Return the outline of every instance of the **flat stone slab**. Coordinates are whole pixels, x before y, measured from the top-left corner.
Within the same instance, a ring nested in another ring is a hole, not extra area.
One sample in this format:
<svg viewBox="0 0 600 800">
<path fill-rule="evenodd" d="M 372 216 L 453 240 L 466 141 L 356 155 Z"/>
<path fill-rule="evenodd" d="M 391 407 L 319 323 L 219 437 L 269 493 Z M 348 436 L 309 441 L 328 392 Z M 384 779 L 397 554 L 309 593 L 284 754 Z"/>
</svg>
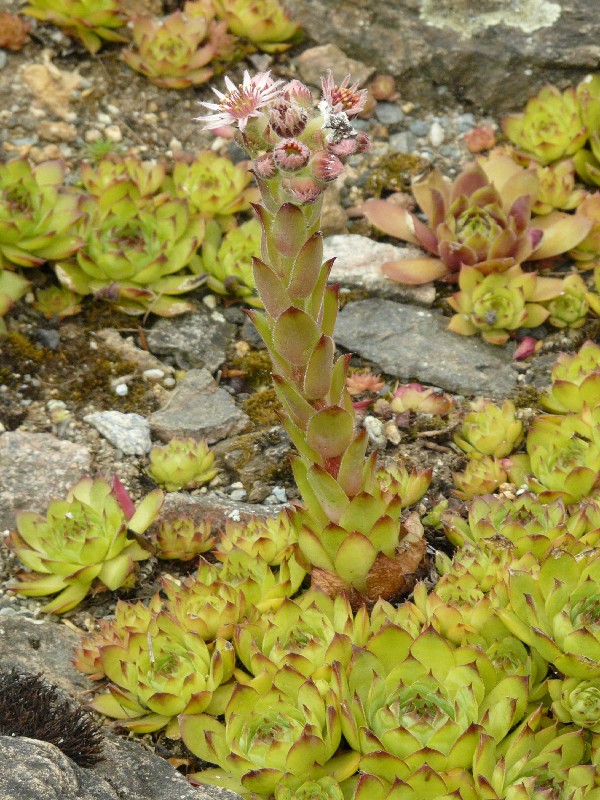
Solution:
<svg viewBox="0 0 600 800">
<path fill-rule="evenodd" d="M 50 500 L 64 497 L 70 487 L 90 472 L 90 454 L 87 448 L 69 441 L 59 439 L 51 434 L 23 432 L 18 430 L 0 434 L 0 529 L 15 527 L 15 511 L 24 510 L 41 512 L 45 511 Z"/>
<path fill-rule="evenodd" d="M 201 308 L 194 313 L 181 317 L 160 319 L 147 334 L 148 346 L 152 352 L 163 357 L 171 357 L 178 369 L 205 368 L 212 374 L 224 363 L 227 348 L 233 339 L 236 330 L 236 326 L 226 321 L 221 312 Z"/>
<path fill-rule="evenodd" d="M 383 299 L 370 299 L 345 305 L 338 318 L 335 331 L 336 342 L 345 348 L 375 363 L 385 372 L 406 381 L 418 381 L 439 387 L 451 392 L 468 395 L 483 394 L 494 397 L 506 397 L 515 390 L 517 373 L 512 365 L 510 348 L 491 346 L 476 336 L 464 337 L 447 331 L 448 319 L 435 312 Z"/>
<path fill-rule="evenodd" d="M 134 413 L 125 413 L 113 410 L 90 413 L 84 417 L 85 421 L 97 429 L 112 445 L 127 455 L 143 455 L 149 452 L 151 448 L 150 430 L 147 420 L 141 415 Z"/>
<path fill-rule="evenodd" d="M 193 369 L 188 371 L 173 392 L 165 407 L 150 416 L 149 421 L 153 435 L 162 441 L 169 442 L 172 438 L 191 437 L 197 439 L 205 439 L 210 444 L 245 430 L 250 422 L 249 418 L 242 410 L 238 409 L 229 393 L 218 386 L 206 369 Z"/>
<path fill-rule="evenodd" d="M 418 248 L 407 246 L 397 246 L 373 240 L 359 234 L 341 234 L 326 238 L 324 242 L 324 259 L 336 258 L 329 278 L 330 282 L 339 283 L 342 287 L 352 289 L 364 289 L 372 295 L 430 307 L 435 299 L 435 289 L 432 283 L 421 286 L 411 286 L 400 284 L 390 280 L 382 273 L 381 268 L 384 263 L 395 260 L 419 257 L 424 254 Z"/>
</svg>

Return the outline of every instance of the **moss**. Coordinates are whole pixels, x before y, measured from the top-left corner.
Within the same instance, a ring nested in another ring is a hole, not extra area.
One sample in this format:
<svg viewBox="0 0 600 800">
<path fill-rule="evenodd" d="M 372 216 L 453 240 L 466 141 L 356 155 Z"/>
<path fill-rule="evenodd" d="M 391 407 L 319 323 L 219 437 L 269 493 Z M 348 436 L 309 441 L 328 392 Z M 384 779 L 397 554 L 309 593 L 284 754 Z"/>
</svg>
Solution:
<svg viewBox="0 0 600 800">
<path fill-rule="evenodd" d="M 235 356 L 230 359 L 229 364 L 232 369 L 244 371 L 244 381 L 252 390 L 271 385 L 271 375 L 272 367 L 269 353 L 265 350 L 251 350 L 242 356 Z"/>
<path fill-rule="evenodd" d="M 38 346 L 22 333 L 12 331 L 0 337 L 0 360 L 3 364 L 0 379 L 7 387 L 16 389 L 23 386 L 22 376 L 28 374 L 38 379 L 39 385 L 27 384 L 27 397 L 33 400 L 46 399 L 48 392 L 55 399 L 63 400 L 70 408 L 75 409 L 91 404 L 102 409 L 110 408 L 125 412 L 152 413 L 159 403 L 142 380 L 134 380 L 128 384 L 129 392 L 125 397 L 116 396 L 111 384 L 115 378 L 133 373 L 136 367 L 131 363 L 120 359 L 100 341 L 93 349 L 87 335 L 62 339 L 58 350 L 51 350 Z"/>
<path fill-rule="evenodd" d="M 261 426 L 271 426 L 279 424 L 282 411 L 281 405 L 273 387 L 261 387 L 243 403 L 243 408 L 253 422 Z"/>
<path fill-rule="evenodd" d="M 522 408 L 531 408 L 535 410 L 543 410 L 541 404 L 541 398 L 545 392 L 533 386 L 522 386 L 517 391 L 512 401 L 517 409 Z"/>
<path fill-rule="evenodd" d="M 430 168 L 429 162 L 418 156 L 405 153 L 393 153 L 377 159 L 370 164 L 370 173 L 366 181 L 365 188 L 369 194 L 379 197 L 385 192 L 408 192 L 414 178 Z"/>
</svg>

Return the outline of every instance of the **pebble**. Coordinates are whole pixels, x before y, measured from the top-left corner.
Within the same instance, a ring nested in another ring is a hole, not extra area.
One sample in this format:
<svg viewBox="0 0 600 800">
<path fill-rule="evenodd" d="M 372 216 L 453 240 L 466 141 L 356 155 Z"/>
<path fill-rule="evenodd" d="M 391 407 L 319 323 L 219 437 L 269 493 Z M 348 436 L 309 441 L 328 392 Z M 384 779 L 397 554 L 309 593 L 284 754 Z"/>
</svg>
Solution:
<svg viewBox="0 0 600 800">
<path fill-rule="evenodd" d="M 417 138 L 414 133 L 407 131 L 404 131 L 393 134 L 389 139 L 389 146 L 394 151 L 408 153 L 413 152 L 417 146 Z"/>
<path fill-rule="evenodd" d="M 399 106 L 393 103 L 383 102 L 379 102 L 376 107 L 375 112 L 375 116 L 378 121 L 386 125 L 395 125 L 401 123 L 405 119 L 405 115 Z"/>
<path fill-rule="evenodd" d="M 118 142 L 122 141 L 123 136 L 120 128 L 116 125 L 110 125 L 105 128 L 105 135 L 107 139 L 113 142 Z"/>
<path fill-rule="evenodd" d="M 160 369 L 146 369 L 142 374 L 143 378 L 147 380 L 156 381 L 160 380 L 165 377 L 165 372 Z"/>
<path fill-rule="evenodd" d="M 114 388 L 114 392 L 119 396 L 126 396 L 128 393 L 128 388 L 126 384 L 124 383 L 118 383 Z"/>
<path fill-rule="evenodd" d="M 385 434 L 383 421 L 373 416 L 369 415 L 364 418 L 364 427 L 367 433 L 370 443 L 377 449 L 385 449 L 387 442 L 387 438 Z"/>
<path fill-rule="evenodd" d="M 476 120 L 475 116 L 471 113 L 467 112 L 457 117 L 456 122 L 456 126 L 459 132 L 465 132 L 473 128 L 476 124 Z"/>
<path fill-rule="evenodd" d="M 84 138 L 86 142 L 91 143 L 98 141 L 102 138 L 101 132 L 96 129 L 89 129 L 84 133 Z"/>
<path fill-rule="evenodd" d="M 44 140 L 52 142 L 73 142 L 77 137 L 77 130 L 75 126 L 69 123 L 58 121 L 42 120 L 37 127 L 38 134 Z"/>
<path fill-rule="evenodd" d="M 85 416 L 84 420 L 95 428 L 113 445 L 127 455 L 142 455 L 147 453 L 151 450 L 150 427 L 148 421 L 139 414 L 131 413 L 127 414 L 114 410 L 95 412 Z"/>
<path fill-rule="evenodd" d="M 429 133 L 429 140 L 433 147 L 437 148 L 444 142 L 445 134 L 444 128 L 442 126 L 438 121 L 434 121 L 431 126 Z"/>
<path fill-rule="evenodd" d="M 229 494 L 229 499 L 236 501 L 242 501 L 247 495 L 246 489 L 236 489 Z"/>
<path fill-rule="evenodd" d="M 0 70 L 4 69 L 7 63 L 7 55 L 5 51 L 4 50 L 0 50 Z"/>
<path fill-rule="evenodd" d="M 430 130 L 430 124 L 427 120 L 423 120 L 417 119 L 409 124 L 409 129 L 415 136 L 420 137 L 426 137 Z"/>
</svg>

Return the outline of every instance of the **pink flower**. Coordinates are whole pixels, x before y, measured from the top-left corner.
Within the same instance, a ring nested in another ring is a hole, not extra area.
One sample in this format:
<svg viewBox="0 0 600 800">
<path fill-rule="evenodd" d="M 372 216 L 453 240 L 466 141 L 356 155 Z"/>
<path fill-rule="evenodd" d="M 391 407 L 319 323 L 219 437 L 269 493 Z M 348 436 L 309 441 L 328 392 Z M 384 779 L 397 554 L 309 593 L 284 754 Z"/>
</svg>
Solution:
<svg viewBox="0 0 600 800">
<path fill-rule="evenodd" d="M 259 116 L 263 108 L 268 105 L 281 94 L 281 80 L 273 81 L 270 76 L 270 72 L 261 72 L 251 78 L 248 72 L 244 70 L 243 83 L 237 86 L 226 75 L 225 82 L 228 92 L 225 94 L 213 87 L 213 91 L 219 99 L 220 103 L 212 103 L 201 101 L 200 104 L 217 113 L 200 116 L 195 119 L 206 123 L 204 129 L 214 129 L 224 125 L 237 123 L 242 132 L 250 118 Z"/>
<path fill-rule="evenodd" d="M 352 86 L 348 86 L 350 79 L 350 75 L 347 75 L 339 86 L 334 83 L 332 71 L 328 70 L 327 77 L 321 79 L 321 83 L 323 92 L 323 97 L 330 108 L 332 114 L 337 114 L 343 112 L 349 117 L 356 116 L 363 108 L 367 99 L 367 89 L 358 90 L 359 82 L 355 82 Z"/>
<path fill-rule="evenodd" d="M 344 168 L 343 164 L 337 156 L 332 153 L 324 151 L 319 151 L 314 154 L 311 164 L 313 173 L 318 180 L 325 181 L 330 181 L 334 180 L 342 173 Z"/>
</svg>

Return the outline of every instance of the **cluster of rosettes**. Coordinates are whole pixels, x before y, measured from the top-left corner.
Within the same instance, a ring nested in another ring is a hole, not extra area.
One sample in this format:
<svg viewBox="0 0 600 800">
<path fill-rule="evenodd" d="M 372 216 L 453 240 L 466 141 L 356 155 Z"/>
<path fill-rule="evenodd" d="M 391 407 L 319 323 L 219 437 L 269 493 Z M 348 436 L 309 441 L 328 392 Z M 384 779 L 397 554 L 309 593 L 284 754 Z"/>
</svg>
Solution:
<svg viewBox="0 0 600 800">
<path fill-rule="evenodd" d="M 286 84 L 280 80 L 273 80 L 268 72 L 259 73 L 252 78 L 245 72 L 242 84 L 236 86 L 229 78 L 225 78 L 227 94 L 213 89 L 219 99 L 218 103 L 202 102 L 213 113 L 199 117 L 207 129 L 217 129 L 224 125 L 238 124 L 244 148 L 254 159 L 254 173 L 260 184 L 264 184 L 277 195 L 280 181 L 286 196 L 301 204 L 314 202 L 321 196 L 326 184 L 341 175 L 345 161 L 350 155 L 364 151 L 369 145 L 367 135 L 352 128 L 351 119 L 361 111 L 366 99 L 366 90 L 358 90 L 358 83 L 350 84 L 348 75 L 340 85 L 335 84 L 330 70 L 326 79 L 322 79 L 323 98 L 319 104 L 319 116 L 313 113 L 314 101 L 310 90 L 296 79 Z"/>
</svg>

